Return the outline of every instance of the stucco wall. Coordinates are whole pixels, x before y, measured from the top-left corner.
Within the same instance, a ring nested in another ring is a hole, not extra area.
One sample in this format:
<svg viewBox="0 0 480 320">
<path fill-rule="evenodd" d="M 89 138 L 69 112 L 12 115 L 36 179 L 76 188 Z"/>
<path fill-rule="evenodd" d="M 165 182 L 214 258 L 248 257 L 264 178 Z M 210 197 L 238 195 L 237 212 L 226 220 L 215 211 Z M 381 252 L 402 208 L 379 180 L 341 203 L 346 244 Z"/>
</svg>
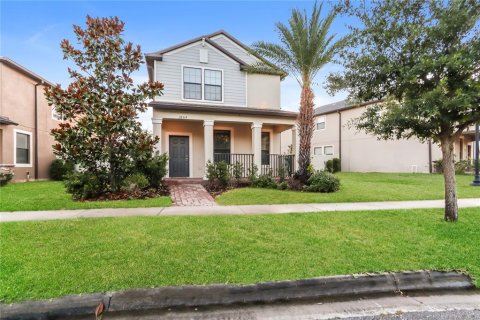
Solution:
<svg viewBox="0 0 480 320">
<path fill-rule="evenodd" d="M 30 165 L 15 168 L 15 181 L 25 180 L 28 171 L 32 180 L 35 176 L 35 169 L 34 165 L 35 153 L 35 116 L 34 112 L 35 108 L 35 86 L 36 82 L 30 78 L 2 63 L 0 65 L 0 115 L 7 117 L 11 120 L 17 122 L 19 126 L 7 125 L 0 126 L 2 131 L 1 160 L 3 164 L 14 164 L 14 129 L 25 131 L 31 133 L 31 150 Z M 47 179 L 49 166 L 54 157 L 51 147 L 54 141 L 50 134 L 50 130 L 58 125 L 58 122 L 52 119 L 51 114 L 51 109 L 48 105 L 43 93 L 44 87 L 40 85 L 37 89 L 38 121 L 38 179 Z"/>
<path fill-rule="evenodd" d="M 280 76 L 259 74 L 248 74 L 247 79 L 247 101 L 248 107 L 258 108 L 273 109 L 280 109 Z"/>
<path fill-rule="evenodd" d="M 362 172 L 412 172 L 416 168 L 417 172 L 429 172 L 429 168 L 428 143 L 421 143 L 417 139 L 384 141 L 378 140 L 375 136 L 360 132 L 348 125 L 350 120 L 361 115 L 365 108 L 359 108 L 341 111 L 342 120 L 341 124 L 342 146 L 341 155 L 343 171 Z M 339 130 L 340 126 L 338 113 L 332 113 L 324 115 L 326 122 L 325 129 L 314 131 L 311 150 L 312 154 L 312 164 L 318 169 L 324 169 L 324 164 L 328 159 L 340 157 L 339 142 Z M 329 146 L 333 146 L 334 154 L 330 156 L 323 155 L 314 155 L 314 148 L 317 147 Z M 291 133 L 286 131 L 282 135 L 282 152 L 285 152 L 291 140 Z M 436 145 L 432 145 L 432 160 L 441 159 L 441 149 Z"/>
</svg>

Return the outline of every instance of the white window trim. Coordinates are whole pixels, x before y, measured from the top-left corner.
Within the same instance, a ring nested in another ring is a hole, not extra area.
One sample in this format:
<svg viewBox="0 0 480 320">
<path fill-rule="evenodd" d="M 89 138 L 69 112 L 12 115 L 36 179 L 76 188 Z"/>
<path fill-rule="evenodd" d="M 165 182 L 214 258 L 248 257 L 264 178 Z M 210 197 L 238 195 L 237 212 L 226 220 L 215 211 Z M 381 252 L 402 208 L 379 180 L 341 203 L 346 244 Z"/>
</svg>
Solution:
<svg viewBox="0 0 480 320">
<path fill-rule="evenodd" d="M 233 154 L 235 149 L 234 146 L 234 127 L 228 126 L 215 126 L 214 124 L 213 130 L 216 131 L 214 130 L 230 131 L 230 154 Z"/>
<path fill-rule="evenodd" d="M 53 120 L 60 122 L 65 121 L 64 117 L 62 113 L 60 113 L 61 118 L 59 119 L 55 118 L 54 114 L 59 114 L 56 111 L 55 107 L 53 105 L 51 111 L 51 116 Z"/>
<path fill-rule="evenodd" d="M 327 156 L 331 156 L 335 155 L 335 150 L 333 145 L 326 145 L 322 147 L 323 155 Z M 332 149 L 332 154 L 325 154 L 325 147 L 331 147 Z"/>
<path fill-rule="evenodd" d="M 14 129 L 14 140 L 13 147 L 14 165 L 17 167 L 32 167 L 33 141 L 32 136 L 32 132 L 16 129 Z M 17 138 L 17 133 L 25 134 L 29 136 L 29 154 L 30 152 L 29 159 L 29 163 L 27 164 L 18 164 L 17 161 L 16 153 L 17 145 L 17 141 L 16 136 Z"/>
<path fill-rule="evenodd" d="M 166 138 L 165 140 L 166 154 L 169 155 L 169 144 L 170 136 L 188 136 L 189 138 L 189 178 L 193 178 L 193 152 L 192 133 L 190 132 L 165 132 Z M 167 167 L 167 177 L 170 177 L 169 166 L 169 162 L 168 160 Z"/>
<path fill-rule="evenodd" d="M 323 156 L 323 146 L 313 146 L 313 156 Z M 320 154 L 315 154 L 315 149 L 320 149 Z"/>
<path fill-rule="evenodd" d="M 326 116 L 322 116 L 318 117 L 318 118 L 316 122 L 315 129 L 315 130 L 319 131 L 321 130 L 325 130 L 326 128 Z M 318 124 L 323 122 L 325 124 L 323 129 L 318 129 Z M 323 121 L 320 120 L 324 119 L 323 120 Z"/>
<path fill-rule="evenodd" d="M 224 70 L 222 69 L 202 66 L 188 65 L 181 65 L 181 100 L 184 101 L 193 102 L 212 103 L 223 104 L 225 99 L 224 94 Z M 187 68 L 192 68 L 201 69 L 201 77 L 202 99 L 188 99 L 184 97 L 184 70 L 185 66 Z M 204 80 L 205 69 L 215 71 L 220 71 L 222 75 L 222 91 L 221 89 L 222 100 L 218 101 L 210 100 L 206 100 L 205 97 L 205 89 L 204 91 L 205 85 L 205 78 Z"/>
</svg>

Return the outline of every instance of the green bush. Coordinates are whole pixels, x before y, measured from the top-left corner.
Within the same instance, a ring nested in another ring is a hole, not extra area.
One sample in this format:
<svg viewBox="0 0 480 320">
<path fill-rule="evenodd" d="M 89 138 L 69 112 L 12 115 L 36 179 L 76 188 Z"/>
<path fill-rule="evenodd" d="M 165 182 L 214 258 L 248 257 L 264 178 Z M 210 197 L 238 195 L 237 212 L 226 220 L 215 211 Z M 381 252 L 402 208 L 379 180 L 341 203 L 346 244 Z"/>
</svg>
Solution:
<svg viewBox="0 0 480 320">
<path fill-rule="evenodd" d="M 3 186 L 13 179 L 14 173 L 12 169 L 8 168 L 0 168 L 0 186 Z"/>
<path fill-rule="evenodd" d="M 325 162 L 325 171 L 332 173 L 333 173 L 333 160 L 330 159 Z"/>
<path fill-rule="evenodd" d="M 74 172 L 67 175 L 64 181 L 65 186 L 68 193 L 72 194 L 72 197 L 77 200 L 82 200 L 94 198 L 102 194 L 104 190 L 104 186 L 102 186 L 100 181 L 97 176 L 86 172 Z"/>
<path fill-rule="evenodd" d="M 458 174 L 464 174 L 467 172 L 473 171 L 473 167 L 471 163 L 469 161 L 465 160 L 460 160 L 462 161 L 455 162 L 455 173 Z M 443 163 L 443 159 L 439 159 L 434 161 L 433 162 L 433 169 L 435 173 L 439 173 L 442 174 L 444 169 Z"/>
<path fill-rule="evenodd" d="M 136 193 L 146 188 L 150 185 L 149 181 L 146 176 L 140 173 L 136 173 L 129 176 L 123 180 L 121 190 L 124 192 L 131 194 Z"/>
<path fill-rule="evenodd" d="M 248 178 L 250 185 L 254 185 L 254 184 L 258 177 L 258 167 L 254 164 L 253 163 L 249 169 L 248 167 Z"/>
<path fill-rule="evenodd" d="M 289 187 L 289 185 L 287 181 L 283 181 L 281 182 L 277 185 L 277 189 L 282 190 L 287 190 Z"/>
<path fill-rule="evenodd" d="M 269 173 L 258 176 L 253 183 L 252 186 L 258 188 L 277 188 L 277 185 L 275 181 L 272 176 L 271 172 L 269 172 Z"/>
<path fill-rule="evenodd" d="M 64 161 L 65 160 L 59 159 L 54 159 L 51 163 L 50 165 L 49 172 L 50 179 L 57 181 L 60 181 L 65 179 L 67 175 L 73 172 L 74 171 L 74 167 L 72 163 Z"/>
<path fill-rule="evenodd" d="M 324 171 L 317 171 L 311 175 L 307 182 L 307 185 L 303 187 L 305 191 L 314 192 L 329 193 L 338 191 L 340 188 L 340 181 L 338 177 L 328 172 Z"/>
<path fill-rule="evenodd" d="M 166 153 L 159 155 L 158 154 L 154 156 L 150 159 L 139 165 L 137 169 L 139 173 L 142 173 L 148 180 L 149 186 L 153 188 L 158 188 L 162 185 L 162 181 L 167 173 L 167 169 L 168 157 Z"/>
<path fill-rule="evenodd" d="M 225 188 L 230 181 L 230 177 L 229 168 L 228 164 L 224 161 L 217 162 L 211 163 L 213 162 L 208 161 L 207 166 L 207 172 L 206 176 L 211 186 L 217 188 Z"/>
<path fill-rule="evenodd" d="M 333 167 L 333 173 L 340 172 L 341 170 L 341 160 L 338 158 L 333 158 L 332 160 L 333 164 L 332 169 Z"/>
<path fill-rule="evenodd" d="M 232 172 L 233 176 L 237 181 L 241 179 L 242 178 L 244 169 L 243 164 L 237 161 L 232 166 Z"/>
</svg>

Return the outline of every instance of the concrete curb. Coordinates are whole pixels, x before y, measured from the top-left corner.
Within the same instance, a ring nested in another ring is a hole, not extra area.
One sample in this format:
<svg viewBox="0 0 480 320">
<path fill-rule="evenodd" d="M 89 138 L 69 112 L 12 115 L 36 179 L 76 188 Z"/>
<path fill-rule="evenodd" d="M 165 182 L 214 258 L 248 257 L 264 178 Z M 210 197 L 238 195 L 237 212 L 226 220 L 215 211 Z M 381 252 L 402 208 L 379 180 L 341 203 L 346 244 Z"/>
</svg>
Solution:
<svg viewBox="0 0 480 320">
<path fill-rule="evenodd" d="M 94 315 L 95 308 L 102 302 L 105 307 L 105 313 L 157 310 L 172 308 L 198 307 L 239 304 L 258 303 L 267 303 L 277 301 L 317 299 L 318 298 L 330 298 L 407 291 L 422 291 L 466 289 L 474 288 L 472 280 L 469 276 L 463 273 L 454 271 L 413 271 L 407 272 L 323 277 L 301 280 L 290 281 L 268 282 L 251 285 L 220 285 L 165 287 L 150 289 L 133 289 L 124 291 L 98 294 L 73 295 L 51 300 L 37 301 L 30 301 L 8 305 L 0 305 L 1 313 L 1 319 L 44 319 Z"/>
</svg>

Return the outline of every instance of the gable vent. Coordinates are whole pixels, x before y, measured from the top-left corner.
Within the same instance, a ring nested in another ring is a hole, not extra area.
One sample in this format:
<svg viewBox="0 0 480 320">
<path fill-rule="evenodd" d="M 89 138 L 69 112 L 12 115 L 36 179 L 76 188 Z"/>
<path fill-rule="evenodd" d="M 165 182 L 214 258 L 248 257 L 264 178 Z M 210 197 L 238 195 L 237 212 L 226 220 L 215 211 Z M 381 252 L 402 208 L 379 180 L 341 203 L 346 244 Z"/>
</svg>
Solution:
<svg viewBox="0 0 480 320">
<path fill-rule="evenodd" d="M 199 62 L 202 63 L 208 63 L 208 50 L 206 49 L 199 49 Z"/>
</svg>

